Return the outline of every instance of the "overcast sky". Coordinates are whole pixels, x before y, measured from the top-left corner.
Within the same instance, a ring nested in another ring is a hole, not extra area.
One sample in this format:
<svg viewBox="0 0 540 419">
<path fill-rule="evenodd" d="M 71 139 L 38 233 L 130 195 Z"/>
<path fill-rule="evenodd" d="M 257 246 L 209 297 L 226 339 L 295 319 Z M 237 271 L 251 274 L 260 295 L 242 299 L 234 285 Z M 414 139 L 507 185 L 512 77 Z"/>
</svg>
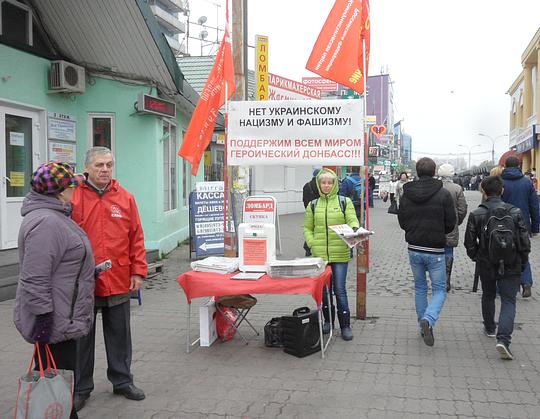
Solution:
<svg viewBox="0 0 540 419">
<path fill-rule="evenodd" d="M 393 83 L 396 120 L 403 119 L 403 126 L 413 139 L 413 158 L 419 153 L 461 153 L 468 158 L 468 152 L 458 144 L 471 146 L 479 144 L 472 152 L 485 151 L 485 154 L 472 154 L 472 164 L 491 159 L 491 140 L 476 135 L 481 132 L 493 137 L 508 133 L 510 101 L 506 91 L 521 72 L 521 55 L 540 26 L 540 0 L 514 0 L 510 2 L 499 0 L 371 0 L 371 59 L 369 75 L 381 74 L 381 70 L 389 73 Z M 303 76 L 313 75 L 304 68 L 317 36 L 333 4 L 334 0 L 249 0 L 249 43 L 253 46 L 255 33 L 269 36 L 269 72 L 300 81 Z M 190 0 L 191 20 L 195 22 L 202 13 L 208 17 L 207 24 L 214 25 L 219 13 L 219 26 L 223 27 L 224 15 L 224 0 Z M 507 137 L 496 140 L 496 158 L 508 148 Z M 200 54 L 200 46 L 197 41 L 190 41 L 190 52 L 195 55 Z M 254 50 L 250 49 L 249 65 L 253 70 Z M 202 51 L 205 55 L 211 51 L 212 45 Z M 194 28 L 192 35 L 197 36 L 199 28 Z"/>
</svg>

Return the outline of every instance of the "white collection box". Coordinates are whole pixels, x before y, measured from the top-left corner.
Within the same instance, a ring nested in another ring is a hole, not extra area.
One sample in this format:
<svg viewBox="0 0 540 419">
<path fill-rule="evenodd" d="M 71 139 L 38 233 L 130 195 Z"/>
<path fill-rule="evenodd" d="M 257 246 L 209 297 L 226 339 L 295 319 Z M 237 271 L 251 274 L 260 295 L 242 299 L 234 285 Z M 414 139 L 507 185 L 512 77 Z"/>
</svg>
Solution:
<svg viewBox="0 0 540 419">
<path fill-rule="evenodd" d="M 200 325 L 200 346 L 204 347 L 208 347 L 217 339 L 216 318 L 216 311 L 215 300 L 212 296 L 206 303 L 199 307 Z"/>
</svg>

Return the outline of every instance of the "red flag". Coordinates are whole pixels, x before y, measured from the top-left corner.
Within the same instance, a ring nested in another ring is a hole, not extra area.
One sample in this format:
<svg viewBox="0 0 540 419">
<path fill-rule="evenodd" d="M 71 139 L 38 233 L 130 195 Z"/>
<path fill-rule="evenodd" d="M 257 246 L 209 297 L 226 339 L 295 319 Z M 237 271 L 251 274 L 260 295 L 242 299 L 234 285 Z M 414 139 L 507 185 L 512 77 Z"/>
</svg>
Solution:
<svg viewBox="0 0 540 419">
<path fill-rule="evenodd" d="M 370 37 L 369 6 L 369 0 L 336 0 L 334 5 L 319 35 L 306 65 L 307 69 L 325 78 L 347 86 L 359 93 L 364 93 L 364 78 L 367 74 L 369 59 Z M 366 68 L 363 67 L 365 53 Z M 365 39 L 366 51 L 362 46 Z"/>
<path fill-rule="evenodd" d="M 232 56 L 231 45 L 228 28 L 226 28 L 214 65 L 199 99 L 178 154 L 192 164 L 192 174 L 194 177 L 197 173 L 201 158 L 211 139 L 211 137 L 219 110 L 225 102 L 225 85 L 228 84 L 227 94 L 229 99 L 234 94 L 236 87 L 234 79 L 234 70 Z"/>
</svg>

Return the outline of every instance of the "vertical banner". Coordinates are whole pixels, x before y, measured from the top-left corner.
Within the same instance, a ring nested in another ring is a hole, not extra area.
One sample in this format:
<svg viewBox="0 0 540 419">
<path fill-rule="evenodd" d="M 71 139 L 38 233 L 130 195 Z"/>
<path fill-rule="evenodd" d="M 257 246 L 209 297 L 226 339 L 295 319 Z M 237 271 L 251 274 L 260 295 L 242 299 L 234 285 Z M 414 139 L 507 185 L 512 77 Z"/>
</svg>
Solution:
<svg viewBox="0 0 540 419">
<path fill-rule="evenodd" d="M 256 96 L 258 101 L 268 100 L 268 36 L 256 35 L 256 55 L 257 71 L 256 75 L 257 85 L 257 91 Z"/>
</svg>

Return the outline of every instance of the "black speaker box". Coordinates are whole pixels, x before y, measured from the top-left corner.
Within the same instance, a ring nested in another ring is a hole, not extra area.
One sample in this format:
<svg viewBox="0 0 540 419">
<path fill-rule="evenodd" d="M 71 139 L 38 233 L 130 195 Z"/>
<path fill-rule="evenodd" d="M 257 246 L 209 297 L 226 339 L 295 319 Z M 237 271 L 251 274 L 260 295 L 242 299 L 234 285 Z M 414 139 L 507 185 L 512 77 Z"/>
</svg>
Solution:
<svg viewBox="0 0 540 419">
<path fill-rule="evenodd" d="M 294 311 L 292 316 L 283 316 L 281 319 L 281 324 L 283 336 L 283 346 L 285 352 L 298 357 L 304 357 L 320 350 L 320 336 L 318 314 L 318 310 L 311 310 L 307 307 L 303 307 Z"/>
</svg>

